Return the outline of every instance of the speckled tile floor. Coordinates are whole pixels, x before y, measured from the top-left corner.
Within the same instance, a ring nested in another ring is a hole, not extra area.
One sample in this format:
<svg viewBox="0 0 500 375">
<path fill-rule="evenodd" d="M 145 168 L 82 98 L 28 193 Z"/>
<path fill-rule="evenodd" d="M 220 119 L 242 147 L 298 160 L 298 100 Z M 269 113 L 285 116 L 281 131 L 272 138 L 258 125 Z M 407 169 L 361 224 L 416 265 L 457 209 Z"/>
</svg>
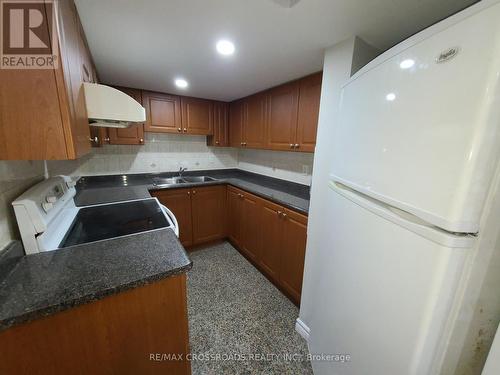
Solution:
<svg viewBox="0 0 500 375">
<path fill-rule="evenodd" d="M 192 270 L 188 272 L 188 307 L 191 353 L 198 358 L 192 361 L 192 375 L 221 374 L 312 374 L 310 363 L 305 359 L 308 352 L 306 343 L 294 329 L 295 321 L 298 315 L 298 308 L 294 305 L 227 242 L 192 252 L 190 256 L 194 264 Z"/>
</svg>

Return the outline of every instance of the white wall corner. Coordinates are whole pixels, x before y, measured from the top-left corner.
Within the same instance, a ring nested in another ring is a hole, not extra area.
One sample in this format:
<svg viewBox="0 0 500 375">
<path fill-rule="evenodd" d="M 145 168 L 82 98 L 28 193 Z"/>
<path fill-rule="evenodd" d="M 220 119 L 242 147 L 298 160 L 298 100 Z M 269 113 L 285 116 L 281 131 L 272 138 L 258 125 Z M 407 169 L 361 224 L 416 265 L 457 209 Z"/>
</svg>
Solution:
<svg viewBox="0 0 500 375">
<path fill-rule="evenodd" d="M 310 332 L 310 328 L 299 318 L 296 319 L 295 330 L 307 341 L 309 341 Z"/>
</svg>

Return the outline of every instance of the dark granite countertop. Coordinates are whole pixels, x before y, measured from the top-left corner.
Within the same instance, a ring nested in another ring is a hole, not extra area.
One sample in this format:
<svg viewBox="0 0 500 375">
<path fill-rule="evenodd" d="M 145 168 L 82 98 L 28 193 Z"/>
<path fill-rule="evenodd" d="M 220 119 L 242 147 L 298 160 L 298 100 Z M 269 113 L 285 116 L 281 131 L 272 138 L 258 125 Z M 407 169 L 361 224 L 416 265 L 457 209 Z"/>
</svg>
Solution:
<svg viewBox="0 0 500 375">
<path fill-rule="evenodd" d="M 151 174 L 112 175 L 106 176 L 84 176 L 78 181 L 75 201 L 77 206 L 106 203 L 149 197 L 149 191 L 176 188 L 185 188 L 197 186 L 224 184 L 232 185 L 300 212 L 307 214 L 309 207 L 309 186 L 291 182 L 266 176 L 237 169 L 224 169 L 220 170 L 186 171 L 183 176 L 193 176 L 206 175 L 218 180 L 200 183 L 188 183 L 159 187 L 153 184 L 154 176 L 165 177 L 177 176 L 178 172 L 170 172 Z"/>
<path fill-rule="evenodd" d="M 45 316 L 122 291 L 173 275 L 185 272 L 191 268 L 192 264 L 180 242 L 171 229 L 166 228 L 97 242 L 84 244 L 53 251 L 24 256 L 19 255 L 18 246 L 7 251 L 17 254 L 2 256 L 0 263 L 0 330 Z"/>
</svg>

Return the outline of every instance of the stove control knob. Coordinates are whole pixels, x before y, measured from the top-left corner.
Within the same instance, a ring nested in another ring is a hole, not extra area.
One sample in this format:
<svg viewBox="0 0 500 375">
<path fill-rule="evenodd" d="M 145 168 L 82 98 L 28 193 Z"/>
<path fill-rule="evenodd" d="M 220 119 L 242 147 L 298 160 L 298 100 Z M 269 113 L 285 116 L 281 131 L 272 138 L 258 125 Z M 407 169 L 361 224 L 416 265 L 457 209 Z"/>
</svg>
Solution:
<svg viewBox="0 0 500 375">
<path fill-rule="evenodd" d="M 68 181 L 67 183 L 66 181 L 66 186 L 71 189 L 72 188 L 76 186 L 76 182 L 74 181 Z"/>
<path fill-rule="evenodd" d="M 57 200 L 56 196 L 47 196 L 46 198 L 46 202 L 49 203 L 55 203 Z"/>
<path fill-rule="evenodd" d="M 46 213 L 47 212 L 50 211 L 53 207 L 53 203 L 45 202 L 43 202 L 42 205 L 42 207 Z"/>
</svg>

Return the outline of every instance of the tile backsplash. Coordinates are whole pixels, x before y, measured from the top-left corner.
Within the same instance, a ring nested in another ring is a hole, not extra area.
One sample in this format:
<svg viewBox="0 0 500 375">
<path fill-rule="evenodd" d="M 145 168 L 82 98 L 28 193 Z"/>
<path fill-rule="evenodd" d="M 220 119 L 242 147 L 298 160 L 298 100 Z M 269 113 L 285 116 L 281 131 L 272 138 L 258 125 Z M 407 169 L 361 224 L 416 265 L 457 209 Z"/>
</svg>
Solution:
<svg viewBox="0 0 500 375">
<path fill-rule="evenodd" d="M 17 224 L 11 203 L 15 199 L 30 187 L 40 181 L 44 178 L 44 161 L 0 161 L 0 250 L 4 248 L 9 242 L 15 239 L 20 239 L 17 227 Z"/>
<path fill-rule="evenodd" d="M 190 170 L 238 168 L 249 171 L 304 184 L 310 184 L 312 171 L 313 153 L 288 152 L 261 150 L 245 150 L 241 149 L 208 147 L 205 136 L 191 136 L 172 134 L 146 133 L 145 145 L 107 145 L 101 148 L 96 148 L 89 154 L 77 160 L 69 161 L 47 161 L 50 175 L 66 174 L 75 176 L 86 175 L 121 174 L 175 171 L 181 167 L 186 167 Z"/>
<path fill-rule="evenodd" d="M 314 154 L 309 153 L 278 151 L 262 150 L 240 149 L 238 156 L 238 168 L 252 172 L 303 184 L 310 185 L 311 183 Z"/>
<path fill-rule="evenodd" d="M 238 150 L 230 148 L 216 148 L 206 146 L 206 136 L 191 136 L 172 134 L 146 133 L 144 145 L 107 145 L 101 148 L 96 148 L 88 155 L 73 161 L 48 161 L 48 168 L 51 175 L 65 174 L 70 175 L 91 175 L 160 172 L 177 170 L 182 166 L 191 170 L 233 168 L 237 167 L 237 160 Z"/>
</svg>

